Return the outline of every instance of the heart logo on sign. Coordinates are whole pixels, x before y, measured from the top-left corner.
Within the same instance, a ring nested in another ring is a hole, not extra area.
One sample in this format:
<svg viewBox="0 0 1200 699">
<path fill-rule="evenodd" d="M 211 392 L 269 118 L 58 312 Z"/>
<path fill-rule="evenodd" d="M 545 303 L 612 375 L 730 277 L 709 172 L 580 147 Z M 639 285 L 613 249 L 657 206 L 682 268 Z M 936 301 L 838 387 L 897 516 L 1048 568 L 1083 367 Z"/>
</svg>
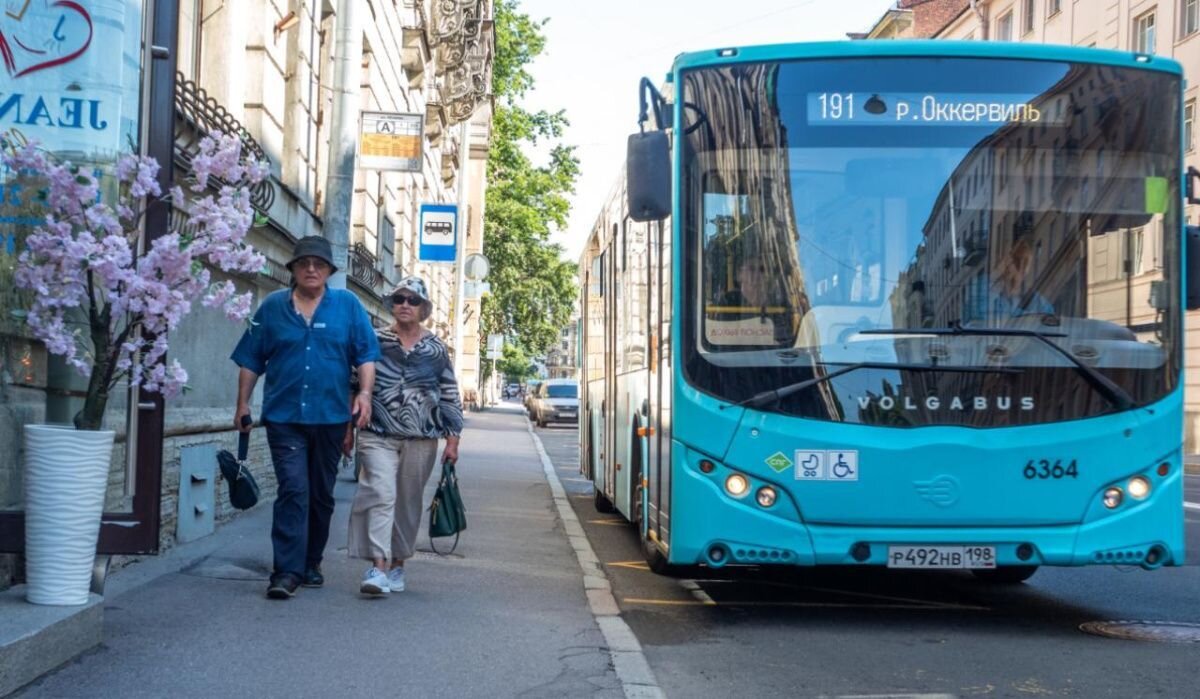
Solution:
<svg viewBox="0 0 1200 699">
<path fill-rule="evenodd" d="M 47 4 L 47 12 L 33 16 L 29 11 L 32 0 L 26 0 L 15 12 L 11 8 L 0 17 L 0 55 L 10 76 L 14 78 L 69 63 L 84 53 L 90 45 L 94 34 L 92 18 L 85 8 L 74 0 L 55 0 Z"/>
</svg>

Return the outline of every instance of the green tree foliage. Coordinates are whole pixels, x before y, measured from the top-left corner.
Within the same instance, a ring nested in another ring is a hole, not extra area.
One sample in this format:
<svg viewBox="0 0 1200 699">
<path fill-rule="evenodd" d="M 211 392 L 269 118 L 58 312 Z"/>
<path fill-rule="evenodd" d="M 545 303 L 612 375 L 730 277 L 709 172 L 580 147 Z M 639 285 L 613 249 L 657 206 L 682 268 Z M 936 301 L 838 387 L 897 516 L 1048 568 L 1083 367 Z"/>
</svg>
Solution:
<svg viewBox="0 0 1200 699">
<path fill-rule="evenodd" d="M 504 376 L 506 381 L 513 382 L 522 382 L 536 374 L 536 365 L 532 364 L 530 359 L 519 346 L 511 345 L 506 345 L 503 351 L 503 357 L 496 362 L 496 368 L 499 373 Z"/>
<path fill-rule="evenodd" d="M 526 111 L 520 101 L 535 82 L 526 68 L 546 47 L 542 30 L 547 20 L 536 21 L 518 10 L 519 0 L 498 0 L 495 6 L 496 51 L 493 72 L 495 102 L 487 179 L 484 251 L 492 265 L 489 277 L 493 292 L 482 301 L 482 333 L 502 333 L 529 355 L 541 355 L 557 340 L 560 329 L 568 323 L 577 289 L 574 264 L 560 259 L 562 248 L 547 242 L 553 227 L 566 227 L 570 195 L 580 169 L 573 147 L 559 143 L 568 122 L 563 112 Z M 552 144 L 546 163 L 536 165 L 525 150 L 544 142 Z"/>
</svg>

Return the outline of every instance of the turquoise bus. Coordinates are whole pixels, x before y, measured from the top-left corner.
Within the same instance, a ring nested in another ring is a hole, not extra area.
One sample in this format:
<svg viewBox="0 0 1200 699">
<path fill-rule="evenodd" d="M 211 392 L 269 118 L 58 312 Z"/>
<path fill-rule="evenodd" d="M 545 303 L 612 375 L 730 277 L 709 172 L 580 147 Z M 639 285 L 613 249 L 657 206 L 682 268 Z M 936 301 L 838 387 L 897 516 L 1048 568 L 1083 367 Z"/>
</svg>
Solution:
<svg viewBox="0 0 1200 699">
<path fill-rule="evenodd" d="M 626 169 L 599 216 L 581 258 L 581 470 L 594 485 L 596 507 L 634 522 L 653 570 L 666 573 L 682 565 L 854 565 L 966 570 L 993 582 L 1022 582 L 1043 565 L 1122 564 L 1151 568 L 1184 563 L 1182 427 L 1184 310 L 1199 305 L 1197 262 L 1185 262 L 1183 131 L 1181 67 L 1163 57 L 1074 47 L 976 42 L 860 41 L 720 49 L 679 55 L 661 91 L 646 79 L 639 87 L 641 132 L 630 136 Z"/>
</svg>

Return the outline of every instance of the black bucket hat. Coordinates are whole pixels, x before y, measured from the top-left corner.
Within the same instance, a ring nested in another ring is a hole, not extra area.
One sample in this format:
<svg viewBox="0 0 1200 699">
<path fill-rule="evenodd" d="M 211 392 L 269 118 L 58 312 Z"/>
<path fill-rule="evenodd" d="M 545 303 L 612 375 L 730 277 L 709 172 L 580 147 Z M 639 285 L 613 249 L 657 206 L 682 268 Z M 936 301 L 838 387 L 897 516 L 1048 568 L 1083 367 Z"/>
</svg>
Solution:
<svg viewBox="0 0 1200 699">
<path fill-rule="evenodd" d="M 334 273 L 338 268 L 333 262 L 331 245 L 327 239 L 319 236 L 307 236 L 298 240 L 295 246 L 291 260 L 285 266 L 290 272 L 294 263 L 304 257 L 316 257 L 326 262 L 331 268 Z"/>
</svg>

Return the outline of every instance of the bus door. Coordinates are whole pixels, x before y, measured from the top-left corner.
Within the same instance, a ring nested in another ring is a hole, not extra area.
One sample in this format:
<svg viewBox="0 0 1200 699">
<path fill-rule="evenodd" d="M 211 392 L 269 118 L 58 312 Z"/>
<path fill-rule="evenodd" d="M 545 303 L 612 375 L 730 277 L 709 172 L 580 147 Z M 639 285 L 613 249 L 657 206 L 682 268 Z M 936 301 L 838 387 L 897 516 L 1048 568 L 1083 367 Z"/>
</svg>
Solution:
<svg viewBox="0 0 1200 699">
<path fill-rule="evenodd" d="M 658 230 L 659 250 L 658 259 L 659 281 L 657 292 L 657 302 L 659 309 L 659 319 L 657 337 L 659 400 L 657 410 L 656 429 L 660 468 L 658 472 L 656 515 L 657 539 L 665 545 L 669 544 L 672 476 L 673 391 L 672 334 L 673 294 L 672 230 L 669 219 L 654 224 Z"/>
<path fill-rule="evenodd" d="M 609 498 L 610 502 L 616 503 L 616 465 L 618 458 L 615 441 L 617 379 L 617 305 L 620 292 L 616 272 L 616 251 L 617 225 L 613 223 L 612 234 L 606 255 L 607 261 L 605 268 L 610 292 L 605 299 L 606 308 L 605 317 L 605 370 L 604 399 L 602 413 L 603 465 L 604 469 L 603 490 Z"/>
<path fill-rule="evenodd" d="M 583 282 L 579 304 L 580 318 L 577 335 L 578 354 L 579 358 L 577 362 L 579 382 L 579 427 L 577 436 L 579 440 L 580 454 L 579 462 L 580 474 L 590 481 L 593 480 L 594 462 L 592 451 L 592 416 L 594 407 L 591 400 L 591 375 L 589 363 L 590 320 L 591 322 L 590 302 L 596 280 L 590 254 L 581 269 Z"/>
<path fill-rule="evenodd" d="M 660 322 L 660 291 L 661 271 L 659 267 L 659 228 L 657 223 L 653 222 L 647 224 L 647 248 L 646 252 L 647 280 L 647 363 L 648 367 L 647 378 L 648 413 L 646 417 L 646 433 L 645 440 L 647 445 L 646 472 L 642 475 L 646 485 L 645 524 L 647 532 L 657 532 L 660 493 L 659 474 L 662 467 L 660 453 L 658 408 L 661 400 L 661 371 L 658 353 L 661 340 L 658 334 Z"/>
</svg>

